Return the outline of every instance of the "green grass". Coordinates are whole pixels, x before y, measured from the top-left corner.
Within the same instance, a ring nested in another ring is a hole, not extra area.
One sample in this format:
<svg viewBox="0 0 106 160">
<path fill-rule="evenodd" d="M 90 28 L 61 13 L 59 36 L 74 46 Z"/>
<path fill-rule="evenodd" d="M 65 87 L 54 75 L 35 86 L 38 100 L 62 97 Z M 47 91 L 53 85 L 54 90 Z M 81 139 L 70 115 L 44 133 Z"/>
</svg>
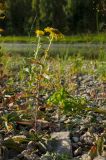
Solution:
<svg viewBox="0 0 106 160">
<path fill-rule="evenodd" d="M 64 38 L 59 40 L 60 41 L 55 41 L 58 42 L 64 42 L 71 43 L 84 42 L 99 43 L 105 43 L 106 41 L 106 33 L 100 33 L 98 34 L 86 34 L 76 35 L 68 36 L 64 36 Z M 1 36 L 0 38 L 0 42 L 24 42 L 22 43 L 27 42 L 25 43 L 32 42 L 30 43 L 35 42 L 36 42 L 37 38 L 36 40 L 36 36 L 31 37 L 25 36 Z M 48 41 L 46 37 L 43 37 L 42 40 L 43 42 L 47 42 Z"/>
<path fill-rule="evenodd" d="M 0 38 L 0 42 L 13 42 L 11 43 L 18 42 L 35 42 L 37 40 L 36 37 L 20 36 L 1 36 Z"/>
<path fill-rule="evenodd" d="M 102 42 L 105 43 L 106 41 L 106 33 L 102 33 L 98 34 L 85 34 L 79 35 L 69 36 L 65 36 L 65 37 L 63 41 L 65 40 L 66 42 L 70 42 L 74 43 L 79 42 L 87 42 L 98 43 Z"/>
</svg>

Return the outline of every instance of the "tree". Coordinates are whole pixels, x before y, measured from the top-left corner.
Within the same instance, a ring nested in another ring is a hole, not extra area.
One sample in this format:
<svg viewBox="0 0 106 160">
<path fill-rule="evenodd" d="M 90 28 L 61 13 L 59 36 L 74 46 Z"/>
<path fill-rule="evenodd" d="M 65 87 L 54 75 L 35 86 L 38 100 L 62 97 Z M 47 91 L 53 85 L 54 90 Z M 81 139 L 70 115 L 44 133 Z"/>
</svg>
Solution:
<svg viewBox="0 0 106 160">
<path fill-rule="evenodd" d="M 0 25 L 6 28 L 7 34 L 24 35 L 30 35 L 34 34 L 34 30 L 38 28 L 44 29 L 47 26 L 58 28 L 59 30 L 65 34 L 87 32 L 94 32 L 97 30 L 102 30 L 102 29 L 106 22 L 106 0 L 57 0 L 0 0 L 0 3 L 2 7 L 4 3 L 4 1 L 6 2 L 6 16 L 5 20 L 0 20 Z M 0 14 L 4 12 L 3 9 L 0 9 Z"/>
<path fill-rule="evenodd" d="M 5 4 L 3 0 L 1 0 L 0 3 L 0 36 L 4 34 L 6 33 L 4 32 L 5 30 Z"/>
<path fill-rule="evenodd" d="M 57 4 L 57 0 L 41 0 L 40 3 L 40 25 L 43 27 L 48 26 L 52 26 L 59 29 L 59 30 L 64 31 L 65 26 L 68 24 L 66 24 L 66 20 L 65 9 L 64 8 L 66 4 L 66 1 L 64 0 L 59 1 L 58 6 Z"/>
<path fill-rule="evenodd" d="M 105 19 L 106 13 L 106 0 L 100 0 L 102 1 L 98 0 L 93 0 L 92 4 L 95 17 L 94 15 L 95 18 L 96 28 L 96 29 L 98 33 L 100 29 L 101 30 L 103 26 L 106 22 L 106 17 Z"/>
<path fill-rule="evenodd" d="M 86 0 L 86 3 L 85 0 L 77 0 L 79 1 L 75 0 L 72 0 L 73 6 L 72 11 L 73 15 L 72 20 L 73 31 L 78 33 L 79 32 L 88 32 L 90 28 L 90 27 L 89 23 L 90 24 L 89 20 L 91 19 L 89 19 L 90 13 L 90 0 Z"/>
<path fill-rule="evenodd" d="M 39 24 L 40 26 L 40 17 L 39 19 L 40 15 L 40 5 L 39 7 L 40 3 L 40 0 L 32 0 L 32 15 L 31 20 L 32 24 L 31 27 L 31 31 L 35 26 L 36 29 L 40 27 Z"/>
<path fill-rule="evenodd" d="M 6 0 L 7 8 L 7 27 L 9 24 L 9 26 L 14 34 L 18 35 L 27 33 L 28 31 L 28 21 L 31 9 L 31 5 L 30 0 Z"/>
</svg>

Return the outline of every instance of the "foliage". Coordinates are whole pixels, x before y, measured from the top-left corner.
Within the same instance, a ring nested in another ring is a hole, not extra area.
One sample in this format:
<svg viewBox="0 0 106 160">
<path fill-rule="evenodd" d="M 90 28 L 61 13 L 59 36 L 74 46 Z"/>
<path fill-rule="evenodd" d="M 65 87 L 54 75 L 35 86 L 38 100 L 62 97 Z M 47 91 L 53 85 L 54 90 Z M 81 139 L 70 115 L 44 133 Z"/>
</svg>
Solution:
<svg viewBox="0 0 106 160">
<path fill-rule="evenodd" d="M 85 98 L 81 97 L 78 97 L 72 96 L 63 88 L 62 88 L 58 91 L 57 91 L 51 95 L 49 99 L 48 98 L 48 103 L 51 104 L 57 105 L 58 106 L 59 104 L 60 110 L 61 108 L 63 112 L 70 114 L 74 114 L 78 113 L 77 114 L 84 110 L 84 107 L 86 107 L 87 102 Z"/>
<path fill-rule="evenodd" d="M 43 1 L 37 0 L 9 0 L 5 0 L 6 16 L 5 20 L 0 19 L 0 27 L 1 25 L 4 30 L 5 28 L 5 34 L 26 35 L 30 35 L 34 34 L 34 26 L 36 26 L 36 30 L 40 26 L 42 27 L 40 28 L 45 28 L 48 24 L 48 26 L 52 26 L 59 29 L 60 30 L 64 33 L 68 34 L 75 33 L 82 33 L 93 32 L 97 31 L 97 32 L 106 30 L 105 29 L 105 22 L 106 24 L 105 15 L 105 9 L 106 1 L 104 0 L 99 1 L 97 0 L 91 1 L 93 0 L 87 0 L 86 2 L 83 0 L 78 0 L 80 1 L 74 0 L 64 0 L 58 1 L 58 6 L 57 4 L 57 0 L 51 1 L 53 0 L 41 0 Z M 4 5 L 4 2 L 0 3 Z"/>
<path fill-rule="evenodd" d="M 79 43 L 77 42 L 81 43 L 84 42 L 88 43 L 86 42 L 97 43 L 105 43 L 106 41 L 106 34 L 104 33 L 101 33 L 97 34 L 86 34 L 76 35 L 68 36 L 64 36 L 64 38 L 59 40 L 59 42 L 57 39 L 56 43 L 60 43 L 58 42 L 65 43 Z M 31 43 L 36 42 L 37 38 L 34 36 L 29 37 L 25 36 L 8 36 L 4 37 L 6 36 L 1 36 L 0 38 L 0 42 L 21 42 L 25 43 L 24 42 L 28 43 L 29 42 Z M 47 41 L 48 41 L 46 37 L 44 37 L 46 36 L 42 37 L 42 42 L 47 43 Z M 55 42 L 56 41 L 52 42 L 55 43 Z"/>
<path fill-rule="evenodd" d="M 51 160 L 59 160 L 57 159 L 62 160 L 70 160 L 70 156 L 66 154 L 62 154 L 60 155 L 55 153 L 51 153 L 47 152 L 44 156 L 41 157 L 41 160 L 43 160 L 45 158 L 49 158 Z"/>
<path fill-rule="evenodd" d="M 4 114 L 1 118 L 1 119 L 3 122 L 5 129 L 9 132 L 15 129 L 15 123 L 14 122 L 19 120 L 19 117 L 16 112 L 12 112 L 10 113 Z"/>
</svg>

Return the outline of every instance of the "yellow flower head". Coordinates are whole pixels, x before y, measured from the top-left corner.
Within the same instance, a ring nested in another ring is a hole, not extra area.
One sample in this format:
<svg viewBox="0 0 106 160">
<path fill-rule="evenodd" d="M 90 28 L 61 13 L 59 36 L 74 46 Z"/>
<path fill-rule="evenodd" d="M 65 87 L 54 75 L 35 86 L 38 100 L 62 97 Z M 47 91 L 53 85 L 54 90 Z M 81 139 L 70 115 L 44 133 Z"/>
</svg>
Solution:
<svg viewBox="0 0 106 160">
<path fill-rule="evenodd" d="M 63 34 L 57 29 L 50 27 L 48 27 L 43 30 L 47 33 L 49 33 L 49 36 L 53 39 L 63 38 Z"/>
<path fill-rule="evenodd" d="M 47 33 L 51 33 L 52 32 L 52 28 L 51 27 L 47 27 L 43 30 Z"/>
<path fill-rule="evenodd" d="M 35 32 L 38 38 L 39 37 L 44 35 L 44 31 L 40 30 L 36 30 Z"/>
<path fill-rule="evenodd" d="M 0 33 L 5 31 L 4 30 L 4 29 L 0 28 Z"/>
</svg>

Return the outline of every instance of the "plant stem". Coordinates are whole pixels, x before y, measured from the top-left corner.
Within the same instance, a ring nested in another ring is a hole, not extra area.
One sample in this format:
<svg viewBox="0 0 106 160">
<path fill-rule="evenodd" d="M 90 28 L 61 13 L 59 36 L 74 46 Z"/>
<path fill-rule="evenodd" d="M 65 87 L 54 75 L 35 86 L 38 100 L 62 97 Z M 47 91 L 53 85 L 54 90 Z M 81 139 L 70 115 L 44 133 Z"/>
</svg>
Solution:
<svg viewBox="0 0 106 160">
<path fill-rule="evenodd" d="M 40 41 L 41 39 L 39 35 L 38 40 L 37 47 L 36 48 L 36 52 L 34 49 L 34 56 L 36 60 L 40 47 Z"/>
<path fill-rule="evenodd" d="M 39 89 L 40 83 L 38 79 L 37 84 L 37 91 L 36 100 L 35 113 L 35 130 L 37 133 L 37 123 L 38 113 L 39 101 Z"/>
<path fill-rule="evenodd" d="M 53 40 L 53 38 L 50 38 L 49 43 L 47 50 L 47 53 L 49 51 Z"/>
<path fill-rule="evenodd" d="M 44 64 L 47 57 L 49 51 L 53 40 L 53 38 L 49 38 L 49 44 L 46 50 L 45 51 L 44 60 L 43 62 Z"/>
</svg>

